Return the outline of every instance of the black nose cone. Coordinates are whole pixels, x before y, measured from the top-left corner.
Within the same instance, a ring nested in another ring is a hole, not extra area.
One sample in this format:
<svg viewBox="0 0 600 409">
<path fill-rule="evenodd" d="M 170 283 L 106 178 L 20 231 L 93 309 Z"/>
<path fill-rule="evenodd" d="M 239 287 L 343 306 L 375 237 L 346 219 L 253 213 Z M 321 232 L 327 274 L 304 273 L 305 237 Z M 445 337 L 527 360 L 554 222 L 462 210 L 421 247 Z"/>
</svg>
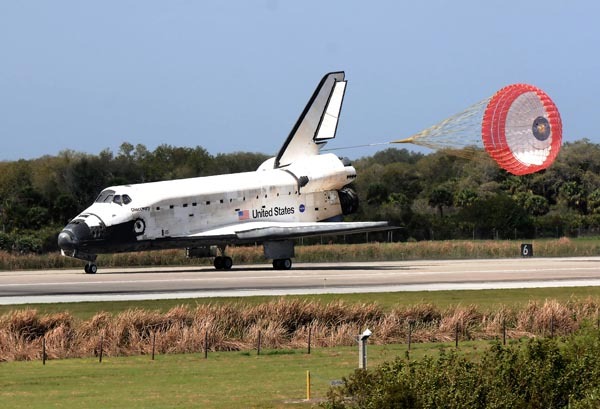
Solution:
<svg viewBox="0 0 600 409">
<path fill-rule="evenodd" d="M 76 249 L 77 245 L 76 241 L 71 231 L 63 230 L 58 236 L 58 245 L 60 249 L 65 250 L 72 250 Z"/>
<path fill-rule="evenodd" d="M 58 237 L 58 245 L 63 250 L 77 250 L 90 239 L 90 227 L 82 220 L 76 219 L 68 224 L 60 233 Z"/>
</svg>

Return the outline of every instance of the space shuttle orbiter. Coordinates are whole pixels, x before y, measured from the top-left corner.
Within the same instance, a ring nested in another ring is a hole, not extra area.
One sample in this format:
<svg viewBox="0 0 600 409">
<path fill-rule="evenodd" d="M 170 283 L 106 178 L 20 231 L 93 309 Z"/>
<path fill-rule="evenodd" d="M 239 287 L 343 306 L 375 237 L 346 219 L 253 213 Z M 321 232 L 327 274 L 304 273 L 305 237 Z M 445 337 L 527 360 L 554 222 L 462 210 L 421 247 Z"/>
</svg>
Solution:
<svg viewBox="0 0 600 409">
<path fill-rule="evenodd" d="M 255 172 L 250 172 L 109 187 L 103 190 L 92 205 L 70 221 L 58 235 L 58 244 L 63 255 L 87 261 L 85 273 L 97 272 L 96 254 L 172 248 L 186 248 L 189 256 L 202 257 L 214 257 L 214 266 L 218 269 L 230 269 L 233 263 L 231 258 L 224 254 L 228 245 L 262 242 L 266 258 L 273 259 L 273 267 L 277 269 L 290 269 L 295 252 L 293 239 L 310 236 L 371 231 L 387 229 L 387 222 L 342 222 L 342 216 L 356 211 L 358 204 L 357 193 L 349 186 L 356 177 L 356 171 L 347 159 L 342 159 L 331 153 L 320 154 L 320 148 L 335 136 L 347 81 L 343 72 L 332 72 L 323 77 L 302 113 L 276 156 L 267 160 Z"/>
</svg>

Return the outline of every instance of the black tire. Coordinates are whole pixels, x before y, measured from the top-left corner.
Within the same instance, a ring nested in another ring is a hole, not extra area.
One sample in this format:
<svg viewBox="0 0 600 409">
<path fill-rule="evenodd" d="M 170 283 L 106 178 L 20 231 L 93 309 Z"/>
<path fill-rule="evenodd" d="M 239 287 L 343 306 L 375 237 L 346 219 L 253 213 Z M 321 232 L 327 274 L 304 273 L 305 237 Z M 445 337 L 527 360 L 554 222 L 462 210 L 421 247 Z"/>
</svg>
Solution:
<svg viewBox="0 0 600 409">
<path fill-rule="evenodd" d="M 218 256 L 214 258 L 214 265 L 215 269 L 220 270 L 224 269 L 224 257 Z"/>
<path fill-rule="evenodd" d="M 288 259 L 274 259 L 273 262 L 273 268 L 277 270 L 287 270 L 291 269 L 292 263 L 291 259 L 287 258 Z"/>
<path fill-rule="evenodd" d="M 233 266 L 233 262 L 231 257 L 223 257 L 223 267 L 221 267 L 225 270 L 231 270 L 232 266 Z"/>
<path fill-rule="evenodd" d="M 89 263 L 84 266 L 84 270 L 86 274 L 96 274 L 97 270 L 97 265 L 93 263 Z"/>
</svg>

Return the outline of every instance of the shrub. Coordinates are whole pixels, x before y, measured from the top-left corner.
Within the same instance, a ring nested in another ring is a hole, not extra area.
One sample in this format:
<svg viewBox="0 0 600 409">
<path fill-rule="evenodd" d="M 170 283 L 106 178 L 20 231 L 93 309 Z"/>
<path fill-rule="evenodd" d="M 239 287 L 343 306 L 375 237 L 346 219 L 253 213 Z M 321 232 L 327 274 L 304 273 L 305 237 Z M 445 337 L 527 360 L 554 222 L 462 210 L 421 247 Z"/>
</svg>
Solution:
<svg viewBox="0 0 600 409">
<path fill-rule="evenodd" d="M 16 252 L 24 254 L 25 253 L 40 253 L 42 249 L 42 240 L 39 238 L 32 235 L 20 235 L 16 237 L 13 248 Z"/>
<path fill-rule="evenodd" d="M 590 332 L 566 338 L 564 344 L 555 339 L 531 339 L 524 344 L 520 343 L 504 347 L 497 342 L 478 360 L 469 359 L 457 352 L 441 353 L 437 359 L 427 357 L 419 361 L 406 361 L 400 358 L 384 364 L 373 370 L 357 370 L 346 379 L 341 387 L 330 389 L 327 402 L 321 405 L 329 409 L 354 408 L 530 408 L 595 408 L 600 401 L 600 345 L 595 332 Z"/>
<path fill-rule="evenodd" d="M 6 233 L 2 232 L 0 232 L 0 250 L 3 250 L 8 251 L 12 250 L 14 244 L 14 240 L 12 236 Z"/>
</svg>

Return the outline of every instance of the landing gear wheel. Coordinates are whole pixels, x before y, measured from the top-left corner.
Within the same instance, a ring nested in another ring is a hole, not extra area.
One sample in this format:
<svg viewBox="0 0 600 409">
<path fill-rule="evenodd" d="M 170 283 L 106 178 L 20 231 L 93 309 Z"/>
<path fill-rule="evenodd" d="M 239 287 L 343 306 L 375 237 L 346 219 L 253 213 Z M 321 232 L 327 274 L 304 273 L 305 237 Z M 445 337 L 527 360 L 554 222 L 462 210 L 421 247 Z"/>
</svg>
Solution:
<svg viewBox="0 0 600 409">
<path fill-rule="evenodd" d="M 223 257 L 223 269 L 226 270 L 231 270 L 233 263 L 232 258 L 230 257 Z"/>
<path fill-rule="evenodd" d="M 233 262 L 231 258 L 232 257 L 222 256 L 216 256 L 214 260 L 214 265 L 215 269 L 220 270 L 229 270 L 232 268 Z"/>
<path fill-rule="evenodd" d="M 224 266 L 224 258 L 220 256 L 216 256 L 214 260 L 214 265 L 215 269 L 220 270 L 222 270 Z"/>
<path fill-rule="evenodd" d="M 288 270 L 292 267 L 292 263 L 291 259 L 287 258 L 288 259 L 274 259 L 273 262 L 273 268 L 277 270 Z"/>
<path fill-rule="evenodd" d="M 84 266 L 84 270 L 86 274 L 96 274 L 97 270 L 97 265 L 93 263 L 89 263 Z"/>
</svg>

